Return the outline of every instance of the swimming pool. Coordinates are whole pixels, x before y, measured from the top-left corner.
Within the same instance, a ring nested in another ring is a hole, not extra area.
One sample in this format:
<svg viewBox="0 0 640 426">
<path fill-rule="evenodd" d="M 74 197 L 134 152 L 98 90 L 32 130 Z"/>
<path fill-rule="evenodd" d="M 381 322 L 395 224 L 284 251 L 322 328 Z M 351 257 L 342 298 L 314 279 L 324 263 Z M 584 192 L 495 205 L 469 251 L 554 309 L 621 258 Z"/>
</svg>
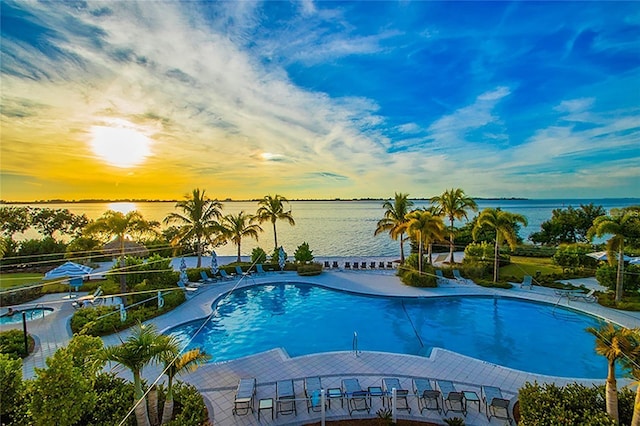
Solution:
<svg viewBox="0 0 640 426">
<path fill-rule="evenodd" d="M 27 321 L 42 318 L 47 315 L 53 312 L 55 310 L 51 308 L 30 308 L 32 309 L 15 310 L 11 316 L 6 313 L 0 316 L 0 324 L 7 324 L 22 323 L 22 312 L 25 312 Z"/>
<path fill-rule="evenodd" d="M 507 298 L 481 297 L 448 297 L 412 299 L 363 296 L 305 284 L 270 284 L 239 289 L 218 303 L 219 316 L 209 321 L 188 347 L 199 347 L 211 355 L 213 362 L 226 361 L 280 347 L 292 356 L 322 352 L 351 350 L 355 331 L 358 335 L 358 348 L 363 351 L 378 351 L 428 356 L 434 346 L 504 366 L 534 373 L 577 378 L 604 378 L 607 372 L 605 359 L 595 353 L 593 336 L 585 331 L 586 327 L 600 325 L 596 318 L 559 307 Z M 201 319 L 180 325 L 168 331 L 185 342 L 203 324 Z"/>
</svg>

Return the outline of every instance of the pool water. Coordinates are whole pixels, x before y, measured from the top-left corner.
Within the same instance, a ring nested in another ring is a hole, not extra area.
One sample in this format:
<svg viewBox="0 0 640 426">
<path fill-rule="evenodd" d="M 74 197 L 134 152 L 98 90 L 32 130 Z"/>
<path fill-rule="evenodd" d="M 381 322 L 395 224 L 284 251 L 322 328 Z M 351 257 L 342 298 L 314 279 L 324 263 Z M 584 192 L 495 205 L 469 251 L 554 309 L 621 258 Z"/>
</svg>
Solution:
<svg viewBox="0 0 640 426">
<path fill-rule="evenodd" d="M 586 326 L 599 326 L 599 319 L 570 310 L 549 305 L 506 298 L 480 297 L 449 297 L 412 299 L 363 296 L 305 284 L 271 284 L 238 289 L 218 303 L 218 316 L 209 321 L 188 347 L 199 347 L 212 356 L 212 362 L 226 361 L 280 347 L 292 356 L 323 352 L 352 350 L 355 331 L 359 351 L 378 351 L 427 356 L 435 346 L 485 361 L 528 372 L 575 378 L 606 378 L 606 360 L 595 353 L 593 336 L 585 331 Z M 175 327 L 167 332 L 186 342 L 203 323 L 201 319 Z"/>
<path fill-rule="evenodd" d="M 18 310 L 14 311 L 13 315 L 9 315 L 3 314 L 0 318 L 0 324 L 7 324 L 22 323 L 22 312 L 25 312 L 27 321 L 32 320 L 39 319 L 53 312 L 55 310 L 51 308 L 34 308 L 28 309 Z"/>
</svg>

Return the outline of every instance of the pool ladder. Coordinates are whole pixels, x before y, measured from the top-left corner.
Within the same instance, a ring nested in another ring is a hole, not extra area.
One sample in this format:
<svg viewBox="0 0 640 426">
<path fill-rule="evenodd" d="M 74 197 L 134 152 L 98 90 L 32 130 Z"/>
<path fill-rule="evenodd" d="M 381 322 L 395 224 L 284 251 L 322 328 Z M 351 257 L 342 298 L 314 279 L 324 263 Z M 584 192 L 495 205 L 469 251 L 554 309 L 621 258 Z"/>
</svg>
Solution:
<svg viewBox="0 0 640 426">
<path fill-rule="evenodd" d="M 360 352 L 358 349 L 358 336 L 356 331 L 355 330 L 353 334 L 352 347 L 352 351 L 355 357 L 358 357 L 360 353 Z"/>
</svg>

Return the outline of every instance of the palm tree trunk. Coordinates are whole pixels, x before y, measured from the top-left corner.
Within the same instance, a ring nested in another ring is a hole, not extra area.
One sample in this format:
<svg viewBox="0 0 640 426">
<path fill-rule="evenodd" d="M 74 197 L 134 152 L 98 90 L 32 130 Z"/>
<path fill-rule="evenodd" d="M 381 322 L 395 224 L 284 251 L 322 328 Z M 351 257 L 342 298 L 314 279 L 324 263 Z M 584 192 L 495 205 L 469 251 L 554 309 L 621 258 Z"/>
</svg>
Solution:
<svg viewBox="0 0 640 426">
<path fill-rule="evenodd" d="M 403 237 L 403 233 L 401 233 L 400 236 L 399 241 L 400 239 L 400 263 L 403 264 L 405 259 L 403 246 L 404 242 Z"/>
<path fill-rule="evenodd" d="M 608 363 L 608 375 L 606 381 L 606 410 L 609 415 L 618 423 L 619 419 L 618 410 L 618 405 L 617 384 L 615 376 L 615 361 L 611 360 Z"/>
<path fill-rule="evenodd" d="M 134 403 L 138 403 L 135 408 L 136 421 L 138 426 L 151 426 L 149 420 L 146 400 L 143 393 L 140 375 L 140 371 L 133 371 L 134 385 Z"/>
<path fill-rule="evenodd" d="M 449 261 L 452 265 L 454 263 L 454 259 L 453 255 L 454 251 L 454 229 L 453 222 L 454 224 L 453 218 L 450 218 L 450 252 Z"/>
<path fill-rule="evenodd" d="M 274 240 L 274 249 L 278 248 L 277 238 L 276 227 L 276 223 L 274 219 L 272 222 L 273 226 Z"/>
<path fill-rule="evenodd" d="M 119 236 L 120 240 L 120 257 L 119 261 L 120 269 L 120 278 L 119 276 L 120 284 L 120 290 L 122 303 L 125 307 L 127 304 L 127 299 L 125 295 L 127 291 L 126 281 L 125 268 L 126 264 L 125 259 L 124 235 Z"/>
<path fill-rule="evenodd" d="M 635 400 L 634 405 L 633 415 L 631 423 L 631 426 L 640 426 L 640 382 L 637 387 Z"/>
<path fill-rule="evenodd" d="M 198 256 L 197 263 L 197 268 L 200 268 L 201 266 L 202 248 L 202 246 L 200 238 L 198 236 L 197 245 L 197 258 Z"/>
<path fill-rule="evenodd" d="M 161 424 L 165 424 L 172 420 L 174 403 L 172 392 L 172 382 L 173 378 L 169 377 L 167 385 L 167 391 L 166 398 L 163 410 L 162 420 Z"/>
<path fill-rule="evenodd" d="M 418 270 L 421 275 L 422 273 L 423 253 L 423 247 L 422 234 L 420 231 L 419 235 L 420 241 L 419 239 L 418 256 Z"/>
<path fill-rule="evenodd" d="M 158 393 L 156 385 L 152 385 L 152 386 L 148 394 L 148 398 L 149 416 L 152 426 L 155 426 L 159 424 L 158 413 Z"/>
<path fill-rule="evenodd" d="M 498 240 L 496 239 L 494 251 L 494 270 L 493 279 L 494 283 L 497 282 L 498 278 L 499 270 L 499 251 Z"/>
<path fill-rule="evenodd" d="M 240 263 L 241 261 L 241 246 L 240 241 L 238 241 L 237 256 L 237 263 Z"/>
<path fill-rule="evenodd" d="M 615 301 L 620 302 L 622 298 L 623 292 L 623 275 L 624 261 L 623 263 L 624 258 L 624 254 L 622 246 L 619 251 L 618 260 L 617 276 Z"/>
<path fill-rule="evenodd" d="M 432 259 L 432 243 L 429 243 L 428 248 L 428 261 L 431 266 L 433 264 Z"/>
</svg>

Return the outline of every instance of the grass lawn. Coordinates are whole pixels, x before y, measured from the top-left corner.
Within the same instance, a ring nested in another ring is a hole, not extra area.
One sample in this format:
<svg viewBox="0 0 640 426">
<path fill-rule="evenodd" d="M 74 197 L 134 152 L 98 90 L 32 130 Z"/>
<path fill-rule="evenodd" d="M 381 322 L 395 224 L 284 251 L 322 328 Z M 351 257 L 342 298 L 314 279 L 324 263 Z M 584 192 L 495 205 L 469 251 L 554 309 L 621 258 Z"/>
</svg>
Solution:
<svg viewBox="0 0 640 426">
<path fill-rule="evenodd" d="M 39 273 L 5 273 L 0 275 L 0 290 L 2 290 L 14 287 L 26 285 L 32 283 L 36 283 L 41 281 L 44 275 Z"/>
<path fill-rule="evenodd" d="M 539 271 L 543 274 L 562 273 L 562 268 L 554 264 L 551 258 L 541 258 L 527 257 L 511 256 L 511 264 L 500 268 L 500 276 L 513 276 L 521 280 L 526 275 L 536 276 L 536 272 Z"/>
</svg>

